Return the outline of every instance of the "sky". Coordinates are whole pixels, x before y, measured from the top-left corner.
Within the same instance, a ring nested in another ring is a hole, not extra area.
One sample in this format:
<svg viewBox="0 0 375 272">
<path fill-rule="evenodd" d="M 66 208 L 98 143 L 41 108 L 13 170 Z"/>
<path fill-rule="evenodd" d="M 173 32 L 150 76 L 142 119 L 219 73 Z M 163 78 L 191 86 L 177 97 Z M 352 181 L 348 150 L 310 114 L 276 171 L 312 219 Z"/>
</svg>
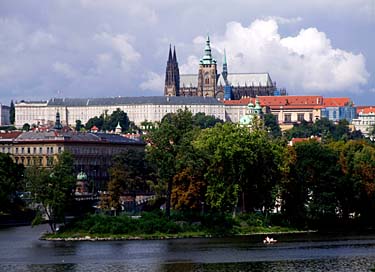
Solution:
<svg viewBox="0 0 375 272">
<path fill-rule="evenodd" d="M 0 0 L 0 103 L 8 105 L 11 100 L 18 101 L 23 100 L 34 101 L 47 100 L 53 97 L 99 97 L 163 95 L 166 64 L 170 44 L 175 47 L 181 73 L 197 73 L 199 59 L 204 55 L 204 43 L 208 33 L 210 37 L 213 57 L 218 60 L 218 73 L 221 69 L 224 47 L 226 51 L 229 72 L 256 73 L 268 72 L 279 88 L 286 88 L 289 95 L 322 95 L 326 97 L 350 97 L 356 105 L 375 105 L 375 0 L 318 0 L 310 1 L 288 0 L 281 1 L 253 0 L 210 1 L 206 0 L 137 0 Z"/>
</svg>

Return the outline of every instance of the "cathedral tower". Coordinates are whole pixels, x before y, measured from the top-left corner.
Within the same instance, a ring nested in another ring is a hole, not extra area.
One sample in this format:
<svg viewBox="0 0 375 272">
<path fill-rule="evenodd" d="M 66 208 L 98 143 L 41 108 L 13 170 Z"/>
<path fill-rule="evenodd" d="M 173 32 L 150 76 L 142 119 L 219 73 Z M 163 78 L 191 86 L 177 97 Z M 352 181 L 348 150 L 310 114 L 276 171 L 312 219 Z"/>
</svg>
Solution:
<svg viewBox="0 0 375 272">
<path fill-rule="evenodd" d="M 216 60 L 212 58 L 209 35 L 207 37 L 205 49 L 205 54 L 200 61 L 198 75 L 198 82 L 197 95 L 200 96 L 215 97 L 216 93 L 217 83 L 217 67 Z"/>
<path fill-rule="evenodd" d="M 174 47 L 173 53 L 173 57 L 172 54 L 171 45 L 169 49 L 169 53 L 166 70 L 165 84 L 164 95 L 167 96 L 179 96 L 179 82 L 180 80 L 179 71 L 175 48 Z"/>
</svg>

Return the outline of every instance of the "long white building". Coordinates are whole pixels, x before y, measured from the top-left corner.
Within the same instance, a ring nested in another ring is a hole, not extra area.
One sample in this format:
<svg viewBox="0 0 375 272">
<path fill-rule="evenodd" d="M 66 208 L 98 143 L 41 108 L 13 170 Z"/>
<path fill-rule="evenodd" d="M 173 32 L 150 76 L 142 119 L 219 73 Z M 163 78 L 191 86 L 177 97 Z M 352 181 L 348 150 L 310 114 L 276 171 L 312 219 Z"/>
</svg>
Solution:
<svg viewBox="0 0 375 272">
<path fill-rule="evenodd" d="M 110 114 L 118 108 L 126 112 L 130 120 L 139 125 L 144 121 L 160 121 L 168 113 L 175 113 L 179 109 L 188 109 L 194 114 L 200 112 L 225 120 L 225 111 L 223 103 L 212 97 L 181 97 L 147 96 L 149 97 L 126 97 L 104 98 L 93 98 L 89 99 L 79 98 L 54 98 L 47 101 L 21 101 L 15 104 L 15 126 L 20 129 L 25 123 L 38 125 L 53 124 L 56 118 L 56 113 L 59 112 L 62 124 L 75 126 L 76 120 L 80 120 L 84 125 L 92 117 L 99 116 L 106 112 Z"/>
</svg>

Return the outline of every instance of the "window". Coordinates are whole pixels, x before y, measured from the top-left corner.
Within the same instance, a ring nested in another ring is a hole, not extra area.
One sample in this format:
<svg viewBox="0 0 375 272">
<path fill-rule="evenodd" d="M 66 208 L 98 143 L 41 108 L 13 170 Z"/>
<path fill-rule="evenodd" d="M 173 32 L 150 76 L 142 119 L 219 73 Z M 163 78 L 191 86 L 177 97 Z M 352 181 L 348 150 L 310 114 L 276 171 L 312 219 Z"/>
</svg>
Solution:
<svg viewBox="0 0 375 272">
<path fill-rule="evenodd" d="M 299 113 L 298 112 L 297 117 L 298 122 L 303 122 L 304 120 L 304 114 L 303 113 Z"/>
<path fill-rule="evenodd" d="M 27 153 L 30 154 L 31 152 L 31 148 L 29 146 L 27 149 Z"/>
<path fill-rule="evenodd" d="M 58 147 L 58 153 L 61 153 L 62 151 L 62 147 Z"/>
<path fill-rule="evenodd" d="M 42 147 L 39 147 L 39 154 L 42 154 Z"/>
<path fill-rule="evenodd" d="M 37 153 L 36 148 L 35 146 L 33 149 L 33 154 L 36 154 Z"/>
<path fill-rule="evenodd" d="M 21 150 L 21 154 L 24 154 L 24 147 L 22 147 Z"/>
<path fill-rule="evenodd" d="M 284 117 L 284 122 L 286 123 L 290 123 L 292 121 L 291 118 L 291 114 L 285 114 Z"/>
<path fill-rule="evenodd" d="M 313 120 L 313 114 L 311 112 L 309 115 L 309 121 L 312 122 Z"/>
<path fill-rule="evenodd" d="M 49 151 L 49 147 L 47 147 L 47 154 L 49 154 L 50 150 Z"/>
<path fill-rule="evenodd" d="M 15 152 L 17 155 L 18 153 L 18 147 L 16 147 Z"/>
<path fill-rule="evenodd" d="M 209 84 L 209 78 L 205 78 L 205 84 Z"/>
<path fill-rule="evenodd" d="M 53 153 L 53 147 L 50 147 L 50 151 L 52 155 Z"/>
</svg>

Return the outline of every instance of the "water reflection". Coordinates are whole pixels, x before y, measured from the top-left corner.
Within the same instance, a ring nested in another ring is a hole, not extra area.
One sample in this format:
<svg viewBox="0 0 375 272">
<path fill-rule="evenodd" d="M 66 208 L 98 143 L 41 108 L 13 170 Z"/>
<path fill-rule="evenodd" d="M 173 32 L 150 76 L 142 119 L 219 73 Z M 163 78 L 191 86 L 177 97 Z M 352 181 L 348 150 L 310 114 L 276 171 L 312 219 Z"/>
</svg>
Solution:
<svg viewBox="0 0 375 272">
<path fill-rule="evenodd" d="M 350 271 L 369 272 L 371 268 L 375 267 L 375 235 L 355 236 L 323 236 L 315 234 L 309 235 L 288 235 L 277 237 L 280 242 L 274 245 L 263 245 L 260 237 L 241 237 L 221 239 L 186 239 L 174 240 L 94 242 L 55 242 L 39 241 L 38 238 L 43 229 L 34 229 L 23 227 L 0 231 L 0 271 L 30 271 L 34 272 L 49 271 L 101 271 L 105 272 L 130 271 L 172 272 L 179 271 L 186 272 L 225 271 L 293 272 L 306 271 L 328 271 L 343 272 Z"/>
</svg>

